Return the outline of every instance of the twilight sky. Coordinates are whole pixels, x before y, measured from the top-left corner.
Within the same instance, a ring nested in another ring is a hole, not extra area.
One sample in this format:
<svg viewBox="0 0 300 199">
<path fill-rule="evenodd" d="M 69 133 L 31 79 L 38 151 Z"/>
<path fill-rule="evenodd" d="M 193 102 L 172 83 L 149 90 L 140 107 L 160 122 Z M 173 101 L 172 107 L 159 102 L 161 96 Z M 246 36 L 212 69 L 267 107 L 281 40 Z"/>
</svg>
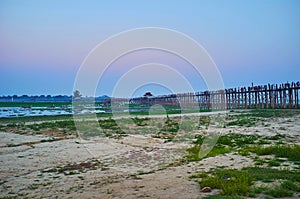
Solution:
<svg viewBox="0 0 300 199">
<path fill-rule="evenodd" d="M 205 48 L 217 66 L 223 79 L 225 87 L 247 86 L 251 84 L 280 83 L 300 80 L 300 0 L 230 1 L 221 0 L 199 1 L 151 0 L 124 1 L 58 0 L 0 0 L 0 95 L 27 94 L 31 95 L 50 94 L 71 94 L 77 71 L 88 53 L 98 44 L 112 35 L 134 28 L 149 27 L 159 27 L 173 29 L 189 36 L 195 40 Z M 195 90 L 200 91 L 206 88 L 205 84 L 200 76 L 196 75 L 189 64 L 179 58 L 168 53 L 149 50 L 129 54 L 116 61 L 105 73 L 98 86 L 97 95 L 110 95 L 114 86 L 120 77 L 126 72 L 124 68 L 152 62 L 166 64 L 177 70 L 188 79 Z M 146 85 L 135 92 L 135 95 L 140 95 L 149 90 L 157 95 L 169 92 L 167 88 Z"/>
</svg>

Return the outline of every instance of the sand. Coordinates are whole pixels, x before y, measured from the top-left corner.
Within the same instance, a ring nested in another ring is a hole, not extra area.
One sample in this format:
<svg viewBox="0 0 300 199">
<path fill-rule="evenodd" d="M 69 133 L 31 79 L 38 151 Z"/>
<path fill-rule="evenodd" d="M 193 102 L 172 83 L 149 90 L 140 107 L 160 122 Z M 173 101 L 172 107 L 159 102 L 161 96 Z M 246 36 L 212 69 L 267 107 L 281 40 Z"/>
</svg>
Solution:
<svg viewBox="0 0 300 199">
<path fill-rule="evenodd" d="M 193 146 L 188 142 L 167 142 L 163 139 L 153 138 L 150 134 L 140 135 L 131 135 L 118 139 L 104 137 L 94 138 L 90 140 L 83 140 L 79 138 L 73 138 L 63 139 L 51 142 L 41 141 L 54 138 L 48 135 L 22 135 L 11 132 L 0 132 L 0 197 L 8 196 L 22 198 L 143 198 L 200 198 L 210 194 L 215 194 L 219 190 L 214 190 L 210 193 L 202 193 L 198 183 L 189 178 L 190 175 L 219 167 L 240 169 L 254 164 L 251 158 L 231 153 L 207 158 L 197 162 L 192 162 L 179 165 L 174 164 L 185 156 L 187 147 Z M 224 134 L 231 132 L 247 134 L 268 135 L 274 135 L 278 133 L 289 135 L 294 143 L 300 143 L 300 115 L 290 118 L 268 118 L 252 127 L 244 127 L 232 126 L 222 130 Z M 99 161 L 99 165 L 92 169 L 88 168 L 83 173 L 71 174 L 67 172 L 48 172 L 55 168 L 62 168 L 66 165 L 77 164 L 95 161 Z M 219 130 L 212 127 L 210 131 Z"/>
</svg>

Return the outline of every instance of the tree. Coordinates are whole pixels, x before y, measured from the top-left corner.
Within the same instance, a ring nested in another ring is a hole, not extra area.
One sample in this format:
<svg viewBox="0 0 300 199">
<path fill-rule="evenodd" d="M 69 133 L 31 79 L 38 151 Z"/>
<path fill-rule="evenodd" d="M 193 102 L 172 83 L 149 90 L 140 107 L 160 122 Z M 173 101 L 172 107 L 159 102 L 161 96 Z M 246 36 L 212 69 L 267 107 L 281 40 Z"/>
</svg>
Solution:
<svg viewBox="0 0 300 199">
<path fill-rule="evenodd" d="M 81 98 L 82 96 L 83 95 L 79 92 L 81 91 L 75 90 L 73 93 L 73 99 L 76 100 Z"/>
<path fill-rule="evenodd" d="M 147 92 L 142 96 L 146 97 L 150 97 L 154 95 L 150 92 Z"/>
</svg>

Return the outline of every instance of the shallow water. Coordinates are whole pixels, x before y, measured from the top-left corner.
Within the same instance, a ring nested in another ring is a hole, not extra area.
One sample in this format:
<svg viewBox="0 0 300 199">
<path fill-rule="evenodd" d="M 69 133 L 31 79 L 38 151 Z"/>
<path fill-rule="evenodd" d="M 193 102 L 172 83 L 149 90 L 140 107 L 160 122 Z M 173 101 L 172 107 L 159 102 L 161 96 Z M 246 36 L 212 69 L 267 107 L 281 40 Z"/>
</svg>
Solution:
<svg viewBox="0 0 300 199">
<path fill-rule="evenodd" d="M 97 110 L 85 109 L 78 111 L 76 111 L 76 114 L 73 110 L 69 109 L 65 109 L 57 108 L 51 109 L 44 107 L 34 107 L 30 108 L 14 107 L 0 107 L 0 118 L 9 118 L 18 117 L 37 116 L 45 116 L 64 115 L 77 114 L 96 113 L 102 113 L 106 112 L 102 110 Z"/>
</svg>

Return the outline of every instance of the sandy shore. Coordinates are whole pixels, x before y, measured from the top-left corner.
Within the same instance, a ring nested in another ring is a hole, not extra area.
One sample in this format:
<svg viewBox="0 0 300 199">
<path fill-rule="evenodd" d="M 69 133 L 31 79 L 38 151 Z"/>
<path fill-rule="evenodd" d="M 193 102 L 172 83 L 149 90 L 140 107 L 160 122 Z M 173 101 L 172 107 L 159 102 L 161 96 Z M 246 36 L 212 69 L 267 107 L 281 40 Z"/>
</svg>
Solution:
<svg viewBox="0 0 300 199">
<path fill-rule="evenodd" d="M 210 193 L 202 193 L 198 183 L 188 178 L 194 172 L 203 172 L 215 167 L 240 168 L 253 165 L 253 159 L 233 153 L 206 158 L 197 162 L 192 162 L 176 166 L 176 162 L 186 155 L 186 149 L 192 144 L 188 142 L 167 142 L 163 139 L 155 138 L 148 134 L 131 135 L 118 139 L 102 137 L 85 140 L 78 138 L 63 139 L 50 142 L 51 136 L 43 135 L 22 135 L 10 132 L 0 132 L 0 197 L 8 196 L 20 198 L 138 198 L 201 198 L 206 195 L 213 194 L 217 191 L 215 189 Z M 300 115 L 290 118 L 268 118 L 261 124 L 250 127 L 242 127 L 234 126 L 223 129 L 221 133 L 233 132 L 243 134 L 272 135 L 279 133 L 288 134 L 293 143 L 300 143 Z M 83 168 L 82 172 L 74 173 L 69 172 L 66 165 Z M 218 130 L 210 127 L 210 131 Z M 196 115 L 188 115 L 191 117 Z"/>
</svg>

